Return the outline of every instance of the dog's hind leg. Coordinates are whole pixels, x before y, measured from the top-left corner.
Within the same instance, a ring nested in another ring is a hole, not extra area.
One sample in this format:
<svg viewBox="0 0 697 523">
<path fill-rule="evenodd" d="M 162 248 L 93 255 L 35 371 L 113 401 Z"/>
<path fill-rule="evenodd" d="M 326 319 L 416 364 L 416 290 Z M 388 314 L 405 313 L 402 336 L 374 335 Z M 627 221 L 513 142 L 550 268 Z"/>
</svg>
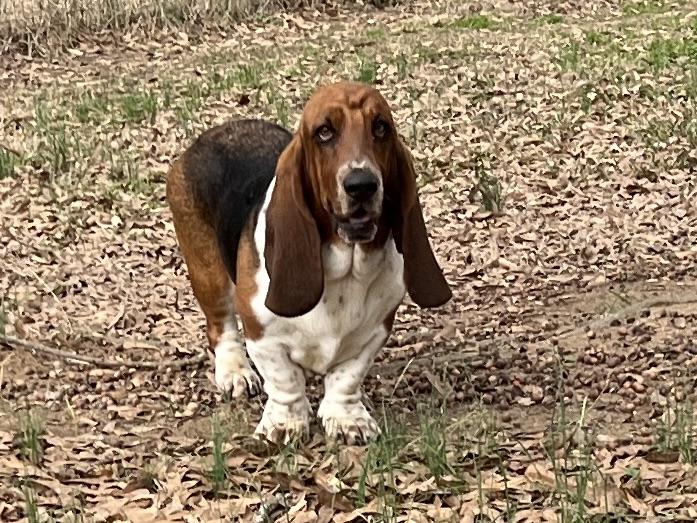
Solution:
<svg viewBox="0 0 697 523">
<path fill-rule="evenodd" d="M 215 354 L 215 383 L 222 392 L 231 392 L 233 397 L 240 397 L 246 390 L 251 395 L 257 394 L 261 388 L 259 377 L 251 368 L 237 324 L 234 303 L 234 286 L 223 263 L 213 227 L 202 219 L 186 186 L 186 182 L 178 164 L 175 165 L 169 175 L 167 185 L 167 196 L 171 211 L 178 243 L 186 264 L 194 294 L 206 317 L 209 347 Z"/>
</svg>

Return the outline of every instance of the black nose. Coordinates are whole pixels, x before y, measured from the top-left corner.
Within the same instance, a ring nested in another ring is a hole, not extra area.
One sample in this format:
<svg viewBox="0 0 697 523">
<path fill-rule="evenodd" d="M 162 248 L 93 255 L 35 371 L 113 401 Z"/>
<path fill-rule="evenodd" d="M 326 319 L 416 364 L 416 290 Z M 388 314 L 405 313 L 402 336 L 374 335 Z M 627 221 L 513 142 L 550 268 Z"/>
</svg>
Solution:
<svg viewBox="0 0 697 523">
<path fill-rule="evenodd" d="M 355 200 L 360 201 L 364 201 L 374 195 L 378 189 L 378 179 L 374 173 L 366 169 L 354 169 L 346 176 L 343 182 L 343 187 L 348 195 Z"/>
</svg>

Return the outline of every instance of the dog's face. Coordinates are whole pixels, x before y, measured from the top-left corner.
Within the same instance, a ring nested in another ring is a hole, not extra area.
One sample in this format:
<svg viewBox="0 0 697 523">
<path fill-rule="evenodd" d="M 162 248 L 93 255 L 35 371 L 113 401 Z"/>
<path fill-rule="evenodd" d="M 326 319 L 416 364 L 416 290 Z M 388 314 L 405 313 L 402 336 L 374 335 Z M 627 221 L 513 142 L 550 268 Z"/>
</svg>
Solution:
<svg viewBox="0 0 697 523">
<path fill-rule="evenodd" d="M 305 156 L 305 164 L 315 193 L 324 209 L 332 218 L 336 232 L 342 240 L 350 243 L 371 242 L 375 236 L 383 209 L 384 190 L 391 168 L 390 162 L 395 150 L 395 132 L 391 112 L 387 103 L 380 93 L 373 88 L 360 84 L 340 83 L 321 88 L 314 94 L 305 107 L 300 128 Z"/>
</svg>

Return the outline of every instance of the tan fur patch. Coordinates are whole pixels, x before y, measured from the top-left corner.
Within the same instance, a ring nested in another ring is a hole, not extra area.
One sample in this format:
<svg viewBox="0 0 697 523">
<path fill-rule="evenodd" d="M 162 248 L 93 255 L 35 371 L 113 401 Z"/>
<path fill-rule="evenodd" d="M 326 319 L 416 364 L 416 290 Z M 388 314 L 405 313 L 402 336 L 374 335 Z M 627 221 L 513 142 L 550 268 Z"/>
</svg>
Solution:
<svg viewBox="0 0 697 523">
<path fill-rule="evenodd" d="M 232 284 L 219 253 L 214 230 L 201 216 L 201 212 L 196 206 L 186 181 L 181 162 L 177 161 L 169 172 L 167 182 L 167 199 L 172 213 L 177 239 L 186 264 L 193 291 L 203 311 L 207 321 L 207 333 L 210 350 L 214 349 L 223 331 L 225 321 L 232 314 Z"/>
<path fill-rule="evenodd" d="M 243 232 L 238 249 L 237 270 L 237 284 L 235 296 L 236 309 L 243 323 L 246 339 L 257 340 L 263 336 L 263 328 L 253 311 L 251 301 L 257 291 L 255 276 L 259 268 L 259 259 L 254 246 L 253 230 L 254 221 L 250 220 Z"/>
</svg>

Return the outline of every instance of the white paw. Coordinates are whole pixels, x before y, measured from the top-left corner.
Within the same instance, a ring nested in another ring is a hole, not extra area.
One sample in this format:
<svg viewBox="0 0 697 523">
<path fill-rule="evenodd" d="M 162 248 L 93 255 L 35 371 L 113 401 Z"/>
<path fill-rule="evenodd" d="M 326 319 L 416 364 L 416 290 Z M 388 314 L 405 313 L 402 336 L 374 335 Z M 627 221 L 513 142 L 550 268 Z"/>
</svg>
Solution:
<svg viewBox="0 0 697 523">
<path fill-rule="evenodd" d="M 218 388 L 224 393 L 230 392 L 233 398 L 241 397 L 246 392 L 251 397 L 257 395 L 261 390 L 261 381 L 259 377 L 252 369 L 244 353 L 244 349 L 240 346 L 234 349 L 220 346 L 216 348 L 215 363 L 215 381 Z"/>
<path fill-rule="evenodd" d="M 297 439 L 302 439 L 309 434 L 310 410 L 308 399 L 304 398 L 289 405 L 284 405 L 271 400 L 267 401 L 261 420 L 255 430 L 255 434 L 267 440 L 277 444 L 286 444 Z"/>
<path fill-rule="evenodd" d="M 339 440 L 349 445 L 362 445 L 367 443 L 380 433 L 379 426 L 362 403 L 343 404 L 322 402 L 318 412 L 327 438 L 333 440 Z"/>
</svg>

